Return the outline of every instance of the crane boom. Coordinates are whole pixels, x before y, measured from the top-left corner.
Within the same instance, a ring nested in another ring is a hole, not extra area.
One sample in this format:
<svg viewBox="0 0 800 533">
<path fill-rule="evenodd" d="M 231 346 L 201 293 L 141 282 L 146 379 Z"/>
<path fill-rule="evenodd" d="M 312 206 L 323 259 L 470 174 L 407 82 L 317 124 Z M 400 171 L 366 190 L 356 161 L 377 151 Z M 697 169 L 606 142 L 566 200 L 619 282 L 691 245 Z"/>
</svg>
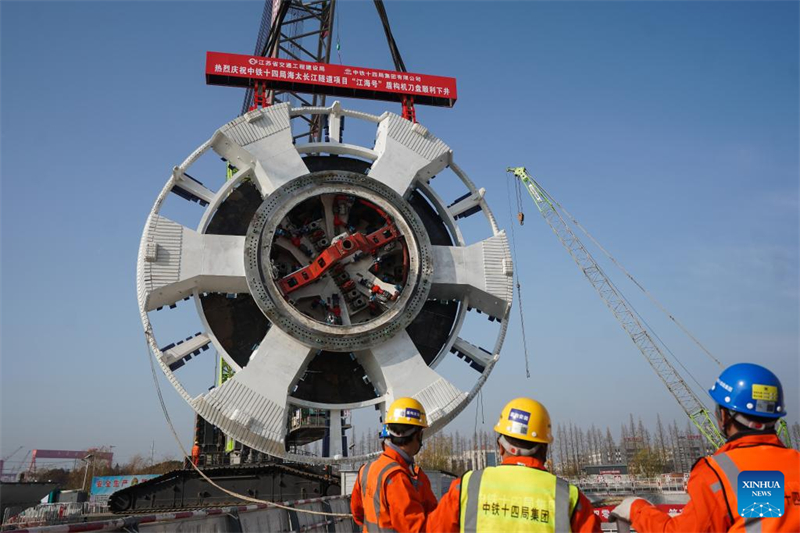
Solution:
<svg viewBox="0 0 800 533">
<path fill-rule="evenodd" d="M 2 458 L 3 461 L 6 461 L 13 457 L 14 455 L 22 449 L 25 447 L 23 446 L 19 446 L 18 448 L 11 453 Z"/>
<path fill-rule="evenodd" d="M 536 205 L 540 213 L 581 270 L 593 286 L 670 392 L 705 438 L 717 448 L 726 442 L 711 415 L 699 399 L 672 365 L 658 346 L 653 340 L 649 331 L 643 327 L 630 307 L 555 207 L 549 196 L 543 189 L 528 173 L 524 167 L 509 167 L 508 171 L 521 181 Z"/>
<path fill-rule="evenodd" d="M 7 461 L 23 448 L 25 446 L 19 446 L 18 448 L 11 453 L 2 458 L 0 458 L 0 480 L 2 480 L 4 473 L 5 462 Z"/>
</svg>

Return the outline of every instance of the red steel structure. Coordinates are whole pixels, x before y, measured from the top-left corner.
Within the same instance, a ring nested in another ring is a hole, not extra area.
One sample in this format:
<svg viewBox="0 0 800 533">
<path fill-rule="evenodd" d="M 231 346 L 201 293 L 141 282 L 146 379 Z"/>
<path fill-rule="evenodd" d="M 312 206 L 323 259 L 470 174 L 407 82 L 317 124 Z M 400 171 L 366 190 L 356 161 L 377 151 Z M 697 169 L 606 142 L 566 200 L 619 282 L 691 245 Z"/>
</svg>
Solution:
<svg viewBox="0 0 800 533">
<path fill-rule="evenodd" d="M 320 253 L 318 257 L 309 265 L 279 280 L 278 284 L 284 296 L 319 279 L 322 275 L 333 267 L 342 259 L 358 252 L 368 254 L 381 247 L 397 239 L 398 235 L 397 229 L 392 222 L 382 228 L 366 236 L 360 233 L 355 233 L 336 242 Z"/>
<path fill-rule="evenodd" d="M 31 457 L 31 461 L 28 470 L 29 474 L 35 472 L 36 468 L 36 462 L 37 458 L 42 459 L 67 459 L 82 460 L 91 455 L 95 461 L 104 461 L 111 465 L 113 458 L 113 452 L 106 451 L 95 448 L 88 448 L 90 449 L 77 451 L 71 450 L 56 450 L 36 449 L 32 450 Z"/>
<path fill-rule="evenodd" d="M 410 97 L 415 103 L 435 106 L 452 107 L 457 99 L 456 78 L 425 74 L 303 61 L 288 59 L 252 56 L 208 51 L 206 59 L 206 84 L 250 88 L 263 84 L 272 89 L 300 93 L 305 93 L 401 102 L 405 105 Z"/>
</svg>

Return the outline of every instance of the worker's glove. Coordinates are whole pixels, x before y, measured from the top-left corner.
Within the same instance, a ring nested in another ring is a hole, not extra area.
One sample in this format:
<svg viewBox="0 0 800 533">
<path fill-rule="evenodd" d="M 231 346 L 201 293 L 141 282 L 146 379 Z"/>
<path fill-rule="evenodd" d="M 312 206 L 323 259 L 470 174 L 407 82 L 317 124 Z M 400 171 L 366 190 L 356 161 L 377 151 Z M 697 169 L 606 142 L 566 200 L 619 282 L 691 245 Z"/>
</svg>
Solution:
<svg viewBox="0 0 800 533">
<path fill-rule="evenodd" d="M 632 521 L 631 516 L 631 509 L 634 502 L 639 501 L 648 502 L 645 499 L 637 497 L 627 497 L 616 507 L 611 512 L 608 518 L 609 522 L 615 522 L 618 520 L 623 520 L 629 523 Z"/>
</svg>

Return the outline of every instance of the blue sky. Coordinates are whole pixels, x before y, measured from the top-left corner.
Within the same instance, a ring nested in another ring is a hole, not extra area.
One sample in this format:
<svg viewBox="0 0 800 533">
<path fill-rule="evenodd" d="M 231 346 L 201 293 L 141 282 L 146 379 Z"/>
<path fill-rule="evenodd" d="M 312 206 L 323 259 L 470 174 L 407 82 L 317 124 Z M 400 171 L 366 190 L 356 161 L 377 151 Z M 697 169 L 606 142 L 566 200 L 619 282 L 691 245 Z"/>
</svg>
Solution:
<svg viewBox="0 0 800 533">
<path fill-rule="evenodd" d="M 458 77 L 459 100 L 453 109 L 417 108 L 418 119 L 451 146 L 461 167 L 482 187 L 504 228 L 516 217 L 508 210 L 506 166 L 524 165 L 723 362 L 758 361 L 781 374 L 792 422 L 800 411 L 798 332 L 798 6 L 797 2 L 452 2 L 387 2 L 395 37 L 409 71 Z M 74 449 L 111 444 L 124 458 L 136 452 L 173 455 L 178 452 L 161 414 L 150 375 L 135 297 L 135 260 L 144 221 L 171 168 L 238 113 L 243 95 L 239 89 L 205 86 L 203 73 L 206 50 L 252 53 L 263 2 L 15 2 L 0 2 L 0 144 L 1 392 L 0 444 L 4 455 L 17 447 Z M 516 307 L 500 363 L 484 389 L 486 429 L 503 403 L 515 395 L 530 395 L 547 404 L 556 422 L 618 426 L 628 416 L 684 420 L 678 407 L 528 201 L 526 224 L 515 229 L 532 375 L 526 380 Z M 372 2 L 342 1 L 338 11 L 342 63 L 391 69 L 390 57 Z M 714 382 L 715 367 L 621 282 L 622 287 L 701 384 Z M 192 414 L 164 380 L 165 394 L 178 430 L 190 440 Z M 400 107 L 377 102 L 346 101 L 347 107 L 378 113 Z M 472 430 L 476 412 L 473 404 L 453 423 L 453 429 Z"/>
</svg>

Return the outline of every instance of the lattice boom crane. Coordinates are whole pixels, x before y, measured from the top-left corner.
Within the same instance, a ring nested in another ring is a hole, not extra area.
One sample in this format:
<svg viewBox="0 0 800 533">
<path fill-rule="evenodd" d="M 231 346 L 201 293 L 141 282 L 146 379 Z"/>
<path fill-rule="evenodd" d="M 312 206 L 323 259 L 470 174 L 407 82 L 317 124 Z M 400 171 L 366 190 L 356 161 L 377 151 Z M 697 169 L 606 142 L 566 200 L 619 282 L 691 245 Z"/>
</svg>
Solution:
<svg viewBox="0 0 800 533">
<path fill-rule="evenodd" d="M 510 167 L 506 169 L 519 179 L 534 201 L 540 213 L 581 270 L 593 286 L 649 363 L 689 417 L 706 439 L 716 447 L 721 446 L 725 441 L 709 412 L 653 340 L 649 331 L 643 327 L 630 307 L 614 286 L 595 260 L 557 210 L 552 200 L 539 184 L 530 176 L 524 167 Z"/>
</svg>

